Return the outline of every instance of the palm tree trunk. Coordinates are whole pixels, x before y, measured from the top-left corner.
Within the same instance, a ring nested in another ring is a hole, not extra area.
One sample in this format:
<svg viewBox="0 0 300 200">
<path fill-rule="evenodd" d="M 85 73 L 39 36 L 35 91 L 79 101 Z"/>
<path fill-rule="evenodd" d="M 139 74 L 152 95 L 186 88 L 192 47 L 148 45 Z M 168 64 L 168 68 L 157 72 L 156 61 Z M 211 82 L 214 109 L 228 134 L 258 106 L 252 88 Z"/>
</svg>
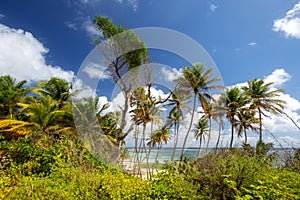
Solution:
<svg viewBox="0 0 300 200">
<path fill-rule="evenodd" d="M 208 140 L 207 141 L 206 152 L 208 152 L 208 148 L 209 146 L 211 133 L 212 127 L 212 121 L 210 116 L 209 121 L 210 125 L 209 130 Z"/>
<path fill-rule="evenodd" d="M 202 136 L 200 136 L 200 140 L 199 138 L 200 142 L 198 150 L 198 159 L 200 156 L 201 150 L 202 140 Z"/>
<path fill-rule="evenodd" d="M 234 120 L 232 120 L 231 124 L 232 122 L 231 127 L 231 135 L 230 148 L 231 149 L 233 145 L 234 133 Z"/>
<path fill-rule="evenodd" d="M 262 142 L 262 115 L 261 110 L 258 106 L 259 118 L 259 142 Z"/>
<path fill-rule="evenodd" d="M 146 162 L 147 166 L 146 172 L 147 170 L 147 179 L 150 180 L 152 179 L 151 173 L 149 165 L 149 159 L 151 151 L 152 148 L 150 146 L 147 154 Z"/>
<path fill-rule="evenodd" d="M 245 140 L 245 144 L 247 144 L 247 136 L 246 129 L 244 129 L 244 134 Z"/>
<path fill-rule="evenodd" d="M 171 158 L 171 161 L 174 161 L 175 154 L 177 146 L 178 140 L 178 128 L 177 127 L 179 126 L 175 121 L 174 126 L 174 146 Z"/>
<path fill-rule="evenodd" d="M 220 120 L 219 127 L 218 136 L 216 146 L 216 151 L 217 151 L 220 140 L 221 130 L 221 122 Z"/>
<path fill-rule="evenodd" d="M 152 175 L 154 171 L 154 169 L 155 167 L 158 162 L 158 158 L 160 151 L 162 147 L 162 144 L 158 144 L 158 148 L 157 153 L 155 159 L 155 161 L 152 166 Z"/>
<path fill-rule="evenodd" d="M 196 107 L 196 94 L 194 94 L 193 107 L 192 114 L 188 130 L 184 139 L 184 140 L 180 156 L 180 161 L 183 161 L 183 156 L 185 147 L 189 134 L 190 131 L 192 127 L 194 116 L 195 111 Z"/>
</svg>

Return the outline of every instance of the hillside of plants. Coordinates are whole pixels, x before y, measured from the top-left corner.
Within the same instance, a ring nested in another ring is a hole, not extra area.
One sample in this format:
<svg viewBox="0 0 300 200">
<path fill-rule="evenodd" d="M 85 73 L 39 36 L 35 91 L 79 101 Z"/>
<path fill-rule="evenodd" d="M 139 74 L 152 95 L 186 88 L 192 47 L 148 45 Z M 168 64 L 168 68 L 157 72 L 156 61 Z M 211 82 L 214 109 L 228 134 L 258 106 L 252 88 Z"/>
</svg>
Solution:
<svg viewBox="0 0 300 200">
<path fill-rule="evenodd" d="M 285 91 L 281 89 L 272 89 L 273 83 L 268 83 L 261 79 L 249 80 L 246 86 L 227 88 L 218 84 L 220 77 L 214 77 L 214 68 L 199 64 L 183 67 L 182 75 L 174 80 L 176 87 L 169 90 L 167 97 L 154 96 L 152 77 L 146 70 L 138 71 L 147 77 L 143 84 L 135 82 L 130 75 L 124 80 L 124 75 L 136 67 L 147 63 L 149 59 L 147 49 L 142 41 L 132 32 L 127 32 L 128 41 L 139 43 L 144 48 L 118 56 L 109 66 L 111 78 L 124 94 L 124 105 L 117 110 L 110 111 L 109 104 L 100 105 L 97 97 L 80 97 L 81 90 L 74 87 L 73 83 L 55 77 L 35 83 L 29 83 L 25 80 L 19 80 L 9 75 L 0 75 L 0 199 L 250 199 L 300 199 L 300 150 L 293 147 L 279 151 L 275 151 L 272 143 L 264 143 L 264 126 L 263 119 L 271 115 L 283 115 L 290 118 L 296 124 L 284 111 L 286 104 L 279 96 Z M 95 40 L 96 45 L 101 45 L 101 41 L 128 30 L 123 27 L 112 23 L 108 18 L 96 17 L 94 22 L 103 35 Z M 133 135 L 134 145 L 134 156 L 129 158 L 133 161 L 132 170 L 125 170 L 123 163 L 128 157 L 126 142 L 127 135 Z M 198 157 L 190 160 L 185 154 L 187 142 L 192 135 L 198 142 Z M 169 161 L 156 165 L 162 147 L 172 141 L 173 151 Z M 248 143 L 248 132 L 257 134 L 256 146 Z M 149 163 L 149 156 L 153 150 L 157 151 L 155 163 Z M 218 128 L 216 141 L 211 140 L 214 123 Z M 229 146 L 223 146 L 219 143 L 222 136 L 228 138 Z M 234 145 L 235 138 L 243 139 L 243 144 L 238 147 Z M 222 89 L 217 99 L 210 91 Z M 229 124 L 230 134 L 225 134 L 225 123 Z M 180 156 L 176 160 L 175 149 L 181 149 Z M 118 41 L 110 44 L 112 49 L 117 49 Z M 209 147 L 213 147 L 214 151 L 202 155 Z M 201 106 L 201 111 L 196 109 Z"/>
</svg>

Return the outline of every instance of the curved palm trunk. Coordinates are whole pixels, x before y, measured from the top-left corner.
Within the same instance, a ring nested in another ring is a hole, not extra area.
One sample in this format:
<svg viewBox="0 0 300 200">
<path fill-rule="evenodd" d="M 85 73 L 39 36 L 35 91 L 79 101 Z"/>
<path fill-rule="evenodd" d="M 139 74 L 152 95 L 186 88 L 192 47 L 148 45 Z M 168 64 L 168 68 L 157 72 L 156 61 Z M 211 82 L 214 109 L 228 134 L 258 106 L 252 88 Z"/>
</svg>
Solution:
<svg viewBox="0 0 300 200">
<path fill-rule="evenodd" d="M 221 123 L 220 121 L 219 125 L 218 138 L 217 137 L 216 147 L 216 152 L 218 148 L 218 146 L 220 141 L 221 129 L 222 128 L 220 123 Z"/>
<path fill-rule="evenodd" d="M 188 137 L 193 123 L 193 121 L 196 105 L 196 94 L 194 94 L 193 107 L 191 119 L 188 130 L 184 139 L 184 140 L 180 156 L 180 161 L 184 160 L 183 159 L 183 156 L 185 147 L 187 140 Z"/>
<path fill-rule="evenodd" d="M 174 126 L 174 146 L 171 158 L 171 161 L 174 161 L 175 154 L 177 146 L 178 140 L 178 134 L 179 128 L 179 124 L 175 123 Z"/>
<path fill-rule="evenodd" d="M 244 130 L 244 134 L 245 140 L 245 144 L 247 144 L 247 135 L 245 127 Z"/>
<path fill-rule="evenodd" d="M 232 122 L 231 127 L 231 135 L 230 148 L 230 150 L 233 146 L 234 132 L 234 122 L 235 124 L 234 120 L 230 120 L 232 121 L 231 124 Z"/>
<path fill-rule="evenodd" d="M 207 152 L 208 152 L 208 148 L 209 146 L 211 133 L 212 127 L 212 121 L 210 116 L 209 121 L 210 124 L 209 129 L 209 133 L 207 142 L 206 151 Z"/>
<path fill-rule="evenodd" d="M 158 144 L 158 148 L 157 153 L 155 159 L 155 161 L 152 166 L 152 174 L 153 174 L 155 166 L 156 166 L 158 162 L 158 158 L 160 151 L 162 147 L 162 143 L 160 144 Z"/>
<path fill-rule="evenodd" d="M 200 136 L 200 142 L 198 150 L 198 158 L 200 158 L 201 150 L 202 140 L 202 136 Z"/>
<path fill-rule="evenodd" d="M 262 142 L 262 115 L 261 110 L 258 106 L 259 118 L 259 142 Z"/>
<path fill-rule="evenodd" d="M 151 173 L 149 165 L 149 159 L 152 148 L 150 146 L 148 151 L 146 160 L 147 164 L 147 170 L 146 168 L 147 174 L 147 179 L 150 180 L 152 179 Z"/>
</svg>

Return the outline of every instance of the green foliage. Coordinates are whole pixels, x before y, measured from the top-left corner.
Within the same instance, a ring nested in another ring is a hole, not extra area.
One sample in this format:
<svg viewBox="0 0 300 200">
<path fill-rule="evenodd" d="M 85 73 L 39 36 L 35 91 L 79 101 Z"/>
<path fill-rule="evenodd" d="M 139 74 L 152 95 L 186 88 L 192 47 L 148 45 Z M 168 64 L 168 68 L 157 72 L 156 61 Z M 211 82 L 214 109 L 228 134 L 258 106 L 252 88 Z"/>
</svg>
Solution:
<svg viewBox="0 0 300 200">
<path fill-rule="evenodd" d="M 166 172 L 159 173 L 150 184 L 151 188 L 150 194 L 149 195 L 151 199 L 199 199 L 200 197 L 198 193 L 197 195 L 197 185 L 195 185 L 191 182 L 186 179 L 181 175 L 179 175 L 173 172 L 165 171 Z"/>
</svg>

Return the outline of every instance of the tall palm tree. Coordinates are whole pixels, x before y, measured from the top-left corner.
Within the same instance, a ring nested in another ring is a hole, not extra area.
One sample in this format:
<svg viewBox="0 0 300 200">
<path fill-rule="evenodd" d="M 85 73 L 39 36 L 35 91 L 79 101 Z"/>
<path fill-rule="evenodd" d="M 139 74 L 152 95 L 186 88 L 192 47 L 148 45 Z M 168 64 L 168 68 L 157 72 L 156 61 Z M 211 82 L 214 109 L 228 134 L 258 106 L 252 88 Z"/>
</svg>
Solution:
<svg viewBox="0 0 300 200">
<path fill-rule="evenodd" d="M 248 103 L 249 103 L 249 99 L 246 94 L 242 92 L 239 88 L 235 87 L 231 88 L 224 93 L 221 94 L 220 101 L 222 101 L 225 106 L 226 114 L 227 119 L 230 121 L 231 125 L 231 133 L 230 148 L 234 147 L 233 146 L 234 133 L 234 129 L 236 125 L 236 121 L 237 121 L 236 117 L 239 109 L 243 107 Z"/>
<path fill-rule="evenodd" d="M 222 98 L 220 98 L 214 103 L 213 110 L 213 114 L 212 118 L 218 123 L 218 127 L 219 127 L 217 140 L 216 145 L 216 151 L 218 148 L 219 144 L 221 135 L 221 131 L 224 127 L 224 120 L 223 118 L 226 113 L 226 109 L 224 103 L 223 101 L 222 103 Z"/>
<path fill-rule="evenodd" d="M 258 131 L 259 129 L 256 125 L 260 124 L 258 118 L 255 117 L 256 113 L 256 111 L 249 108 L 243 108 L 239 110 L 237 114 L 237 124 L 236 122 L 237 129 L 237 133 L 238 137 L 241 137 L 242 131 L 244 134 L 244 143 L 247 144 L 247 130 L 249 129 L 252 131 Z"/>
<path fill-rule="evenodd" d="M 167 117 L 167 125 L 170 129 L 173 125 L 174 131 L 173 129 L 174 137 L 173 135 L 174 142 L 173 151 L 171 157 L 171 161 L 173 161 L 175 156 L 176 148 L 177 150 L 178 138 L 179 130 L 181 122 L 183 119 L 183 115 L 184 103 L 187 102 L 187 92 L 179 88 L 176 88 L 175 90 L 171 92 L 171 97 L 168 101 L 168 103 L 163 107 L 171 107 L 171 109 Z"/>
<path fill-rule="evenodd" d="M 194 124 L 195 127 L 193 131 L 194 131 L 194 132 L 196 139 L 199 139 L 199 144 L 198 153 L 198 157 L 200 157 L 202 141 L 203 138 L 204 140 L 204 135 L 207 134 L 209 134 L 209 128 L 210 130 L 208 123 L 208 121 L 206 117 L 201 117 L 196 124 Z"/>
<path fill-rule="evenodd" d="M 206 69 L 204 65 L 196 64 L 194 64 L 192 69 L 188 68 L 190 67 L 185 67 L 183 71 L 183 76 L 176 80 L 179 84 L 179 86 L 185 89 L 190 89 L 192 90 L 193 100 L 193 104 L 190 122 L 187 132 L 184 139 L 180 157 L 181 162 L 183 160 L 183 156 L 186 143 L 193 123 L 196 106 L 196 105 L 197 95 L 199 100 L 204 111 L 208 110 L 207 109 L 207 105 L 209 100 L 213 99 L 211 94 L 209 92 L 213 89 L 219 88 L 222 86 L 214 85 L 213 84 L 220 80 L 220 77 L 213 77 L 213 67 Z"/>
<path fill-rule="evenodd" d="M 273 82 L 267 83 L 263 82 L 265 81 L 261 79 L 257 80 L 255 79 L 247 82 L 247 86 L 246 86 L 242 88 L 245 92 L 251 99 L 251 108 L 256 109 L 257 109 L 259 117 L 259 142 L 262 142 L 262 116 L 267 116 L 265 112 L 273 113 L 274 114 L 281 114 L 284 107 L 286 102 L 282 100 L 278 99 L 278 97 L 285 91 L 281 89 L 273 89 L 271 91 L 271 87 L 274 83 Z"/>
<path fill-rule="evenodd" d="M 29 88 L 24 88 L 24 84 L 26 84 L 25 80 L 18 82 L 17 83 L 16 79 L 8 75 L 6 75 L 0 77 L 0 118 L 6 118 L 13 119 L 16 115 L 19 110 L 20 112 L 20 108 L 18 105 L 26 95 L 29 91 Z"/>
</svg>

